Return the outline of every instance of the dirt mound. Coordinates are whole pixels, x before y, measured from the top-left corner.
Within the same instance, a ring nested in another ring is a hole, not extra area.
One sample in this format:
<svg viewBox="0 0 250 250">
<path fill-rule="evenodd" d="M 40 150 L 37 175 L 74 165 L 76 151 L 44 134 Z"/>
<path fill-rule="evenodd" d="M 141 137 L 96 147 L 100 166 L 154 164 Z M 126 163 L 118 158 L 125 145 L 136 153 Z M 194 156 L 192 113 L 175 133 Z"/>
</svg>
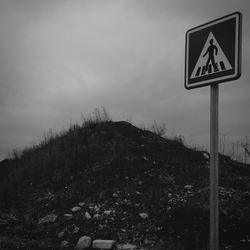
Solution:
<svg viewBox="0 0 250 250">
<path fill-rule="evenodd" d="M 87 235 L 93 238 L 111 239 L 121 243 L 129 242 L 141 246 L 152 247 L 159 244 L 168 244 L 169 249 L 180 249 L 183 245 L 187 249 L 206 249 L 208 242 L 209 212 L 208 196 L 209 158 L 209 153 L 187 148 L 180 139 L 171 140 L 146 130 L 140 129 L 126 122 L 114 122 L 91 123 L 84 126 L 75 126 L 60 135 L 52 137 L 33 148 L 27 149 L 17 158 L 7 161 L 11 169 L 2 183 L 2 189 L 9 193 L 2 193 L 3 200 L 0 217 L 0 227 L 2 238 L 0 245 L 6 246 L 9 238 L 17 239 L 15 246 L 31 244 L 49 249 L 60 247 L 61 241 L 67 241 L 72 249 L 81 235 Z M 222 181 L 220 189 L 220 242 L 223 247 L 233 246 L 226 249 L 242 249 L 250 244 L 248 232 L 250 224 L 250 189 L 249 185 L 250 175 L 249 167 L 233 161 L 229 158 L 220 156 L 220 177 Z"/>
</svg>

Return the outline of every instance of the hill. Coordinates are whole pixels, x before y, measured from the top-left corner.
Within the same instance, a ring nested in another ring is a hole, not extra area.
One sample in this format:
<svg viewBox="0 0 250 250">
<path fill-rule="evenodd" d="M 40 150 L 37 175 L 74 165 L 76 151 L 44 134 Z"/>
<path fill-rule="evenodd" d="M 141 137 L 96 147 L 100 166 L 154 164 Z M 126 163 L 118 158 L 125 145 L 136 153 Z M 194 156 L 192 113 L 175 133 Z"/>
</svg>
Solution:
<svg viewBox="0 0 250 250">
<path fill-rule="evenodd" d="M 127 122 L 100 121 L 71 126 L 69 130 L 57 135 L 47 137 L 38 145 L 24 150 L 11 159 L 5 161 L 0 164 L 0 196 L 1 200 L 0 211 L 0 249 L 59 249 L 62 242 L 67 242 L 68 249 L 73 249 L 80 236 L 87 235 L 95 239 L 111 239 L 121 243 L 129 242 L 138 246 L 151 247 L 164 244 L 166 249 L 207 249 L 208 241 L 209 215 L 209 153 L 187 148 L 179 138 L 170 140 L 147 130 L 138 128 Z M 222 249 L 249 249 L 250 243 L 250 170 L 249 166 L 232 160 L 228 157 L 219 155 L 220 177 L 220 242 Z"/>
</svg>

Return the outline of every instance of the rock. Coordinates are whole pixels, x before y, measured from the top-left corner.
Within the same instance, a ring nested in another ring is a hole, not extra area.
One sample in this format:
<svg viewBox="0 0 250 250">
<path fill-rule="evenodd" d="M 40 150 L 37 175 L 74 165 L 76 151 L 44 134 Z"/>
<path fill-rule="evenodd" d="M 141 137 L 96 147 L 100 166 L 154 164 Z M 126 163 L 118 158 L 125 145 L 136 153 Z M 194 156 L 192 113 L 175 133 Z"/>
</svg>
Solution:
<svg viewBox="0 0 250 250">
<path fill-rule="evenodd" d="M 70 220 L 74 217 L 73 216 L 72 214 L 64 214 L 63 216 L 63 220 L 66 221 Z"/>
<path fill-rule="evenodd" d="M 76 245 L 75 250 L 82 250 L 91 246 L 91 237 L 87 236 L 82 236 L 78 241 Z"/>
<path fill-rule="evenodd" d="M 115 241 L 113 240 L 105 240 L 97 239 L 99 240 L 95 240 L 92 242 L 92 246 L 93 248 L 106 249 L 111 249 L 115 243 Z"/>
<path fill-rule="evenodd" d="M 88 221 L 89 220 L 91 219 L 91 215 L 87 212 L 85 212 L 85 217 Z"/>
<path fill-rule="evenodd" d="M 100 210 L 100 205 L 96 205 L 94 208 L 95 213 L 96 212 L 99 212 Z"/>
<path fill-rule="evenodd" d="M 67 217 L 73 217 L 73 215 L 71 214 L 65 214 L 62 216 Z"/>
<path fill-rule="evenodd" d="M 64 237 L 65 233 L 63 230 L 62 232 L 58 233 L 58 238 L 60 238 L 60 239 Z"/>
<path fill-rule="evenodd" d="M 79 202 L 78 205 L 82 207 L 86 204 L 83 202 Z"/>
<path fill-rule="evenodd" d="M 191 185 L 187 185 L 183 188 L 188 189 L 192 189 L 194 187 Z"/>
<path fill-rule="evenodd" d="M 105 215 L 110 215 L 112 211 L 110 210 L 106 210 L 102 213 Z"/>
<path fill-rule="evenodd" d="M 81 210 L 81 207 L 77 206 L 73 207 L 71 210 L 72 212 L 76 212 Z"/>
<path fill-rule="evenodd" d="M 73 234 L 77 234 L 80 230 L 80 228 L 76 226 L 73 230 L 72 232 Z"/>
<path fill-rule="evenodd" d="M 144 244 L 147 245 L 153 245 L 154 243 L 154 242 L 148 239 L 144 239 Z"/>
<path fill-rule="evenodd" d="M 117 245 L 117 250 L 133 250 L 137 248 L 137 246 L 127 243 L 128 244 L 123 244 Z"/>
<path fill-rule="evenodd" d="M 139 214 L 142 219 L 145 219 L 149 217 L 147 213 L 141 213 Z"/>
<path fill-rule="evenodd" d="M 64 240 L 65 241 L 62 241 L 60 245 L 62 249 L 63 248 L 68 248 L 70 244 L 68 241 Z"/>
<path fill-rule="evenodd" d="M 46 224 L 55 222 L 58 216 L 59 215 L 51 214 L 49 215 L 48 215 L 40 219 L 38 223 L 39 225 L 42 224 Z"/>
<path fill-rule="evenodd" d="M 100 219 L 101 215 L 99 214 L 95 214 L 93 217 L 93 219 L 98 220 Z"/>
<path fill-rule="evenodd" d="M 78 228 L 75 224 L 72 225 L 67 228 L 67 231 L 71 234 L 77 234 L 80 230 L 79 226 Z"/>
<path fill-rule="evenodd" d="M 113 193 L 113 195 L 112 196 L 116 198 L 120 197 L 119 196 L 117 193 Z"/>
<path fill-rule="evenodd" d="M 210 157 L 208 153 L 206 152 L 204 152 L 203 155 L 206 159 L 209 159 Z"/>
</svg>

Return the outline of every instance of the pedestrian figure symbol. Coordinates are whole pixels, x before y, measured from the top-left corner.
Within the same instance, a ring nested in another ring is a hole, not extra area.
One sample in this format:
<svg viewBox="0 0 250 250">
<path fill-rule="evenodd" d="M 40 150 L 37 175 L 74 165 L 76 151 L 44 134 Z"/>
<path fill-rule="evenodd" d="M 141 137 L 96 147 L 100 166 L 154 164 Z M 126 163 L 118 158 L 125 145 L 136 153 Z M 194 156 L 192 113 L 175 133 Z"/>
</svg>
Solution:
<svg viewBox="0 0 250 250">
<path fill-rule="evenodd" d="M 190 79 L 194 79 L 195 78 L 213 74 L 232 69 L 232 67 L 220 46 L 213 34 L 210 32 L 201 52 L 196 64 L 192 72 Z"/>
<path fill-rule="evenodd" d="M 214 55 L 217 55 L 218 54 L 218 50 L 217 45 L 216 47 L 213 43 L 214 40 L 212 39 L 211 38 L 209 42 L 210 44 L 210 45 L 207 50 L 203 56 L 204 58 L 208 53 L 208 57 L 206 65 L 206 71 L 208 70 L 209 64 L 211 60 L 212 65 L 214 69 L 214 71 L 218 71 L 217 66 L 215 63 Z"/>
</svg>

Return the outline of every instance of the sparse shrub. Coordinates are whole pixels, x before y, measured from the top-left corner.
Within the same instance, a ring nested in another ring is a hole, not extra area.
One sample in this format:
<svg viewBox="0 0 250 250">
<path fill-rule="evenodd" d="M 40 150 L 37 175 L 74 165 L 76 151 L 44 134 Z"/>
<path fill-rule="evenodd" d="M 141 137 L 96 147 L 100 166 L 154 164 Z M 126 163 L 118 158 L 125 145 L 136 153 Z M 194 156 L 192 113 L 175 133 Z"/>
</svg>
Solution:
<svg viewBox="0 0 250 250">
<path fill-rule="evenodd" d="M 154 121 L 153 125 L 151 125 L 150 130 L 156 134 L 160 136 L 164 136 L 166 134 L 166 130 L 167 130 L 165 125 L 164 123 L 160 125 L 161 124 L 157 124 L 155 120 Z"/>
<path fill-rule="evenodd" d="M 10 153 L 10 158 L 12 158 L 16 160 L 19 159 L 22 153 L 21 151 L 16 148 L 14 150 L 13 148 L 11 155 Z"/>
<path fill-rule="evenodd" d="M 86 117 L 82 115 L 81 116 L 82 123 L 82 127 L 84 127 L 88 125 L 93 124 L 104 122 L 107 122 L 113 120 L 110 117 L 110 116 L 104 107 L 101 108 L 103 109 L 97 108 L 95 108 L 94 112 L 90 115 L 87 117 Z"/>
<path fill-rule="evenodd" d="M 175 141 L 183 145 L 184 145 L 184 140 L 185 140 L 184 136 L 178 135 L 180 136 L 176 136 L 174 137 L 174 141 Z"/>
</svg>

